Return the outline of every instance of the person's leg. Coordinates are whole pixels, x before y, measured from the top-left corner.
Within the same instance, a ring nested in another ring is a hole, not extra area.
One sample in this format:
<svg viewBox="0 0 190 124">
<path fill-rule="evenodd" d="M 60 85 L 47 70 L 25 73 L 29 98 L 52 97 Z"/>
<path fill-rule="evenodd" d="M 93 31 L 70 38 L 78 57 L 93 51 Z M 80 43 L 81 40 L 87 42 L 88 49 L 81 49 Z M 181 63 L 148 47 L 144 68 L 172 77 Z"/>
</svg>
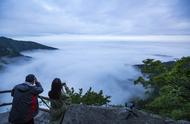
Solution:
<svg viewBox="0 0 190 124">
<path fill-rule="evenodd" d="M 34 124 L 34 120 L 33 117 L 30 123 L 30 124 Z"/>
<path fill-rule="evenodd" d="M 23 124 L 34 124 L 34 119 L 32 118 L 31 120 Z"/>
</svg>

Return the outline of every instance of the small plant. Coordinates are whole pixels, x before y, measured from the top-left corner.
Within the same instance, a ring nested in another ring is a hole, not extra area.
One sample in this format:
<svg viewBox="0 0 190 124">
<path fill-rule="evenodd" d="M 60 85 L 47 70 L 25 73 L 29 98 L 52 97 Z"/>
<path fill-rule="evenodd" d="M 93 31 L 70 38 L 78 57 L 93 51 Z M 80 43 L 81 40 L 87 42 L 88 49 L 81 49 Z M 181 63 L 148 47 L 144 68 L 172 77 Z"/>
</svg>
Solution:
<svg viewBox="0 0 190 124">
<path fill-rule="evenodd" d="M 71 88 L 71 92 L 70 94 L 72 101 L 72 103 L 77 104 L 95 105 L 104 105 L 109 103 L 110 101 L 111 96 L 106 96 L 104 95 L 102 90 L 101 90 L 98 92 L 93 91 L 91 87 L 90 87 L 84 95 L 83 94 L 83 89 L 81 88 L 80 87 L 79 92 L 77 92 L 73 89 L 75 88 Z"/>
</svg>

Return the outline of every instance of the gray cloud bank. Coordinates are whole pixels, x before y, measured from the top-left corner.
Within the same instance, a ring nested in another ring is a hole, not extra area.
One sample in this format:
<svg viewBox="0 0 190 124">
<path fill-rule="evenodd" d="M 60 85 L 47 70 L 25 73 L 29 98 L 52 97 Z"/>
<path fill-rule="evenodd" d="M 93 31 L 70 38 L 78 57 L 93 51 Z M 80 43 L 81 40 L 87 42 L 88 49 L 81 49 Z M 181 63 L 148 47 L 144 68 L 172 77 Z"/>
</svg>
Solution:
<svg viewBox="0 0 190 124">
<path fill-rule="evenodd" d="M 115 35 L 146 34 L 190 34 L 190 0 L 66 0 L 9 0 L 0 0 L 0 34 L 3 35 L 38 35 L 61 34 L 104 34 Z"/>
</svg>

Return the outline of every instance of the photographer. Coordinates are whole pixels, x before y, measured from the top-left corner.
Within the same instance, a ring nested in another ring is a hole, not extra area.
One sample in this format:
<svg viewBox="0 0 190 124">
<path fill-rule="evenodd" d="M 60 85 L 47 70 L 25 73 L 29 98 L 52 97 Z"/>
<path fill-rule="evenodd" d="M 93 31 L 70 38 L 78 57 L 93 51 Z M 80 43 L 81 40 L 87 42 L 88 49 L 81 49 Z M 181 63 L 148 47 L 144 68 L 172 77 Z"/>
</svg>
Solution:
<svg viewBox="0 0 190 124">
<path fill-rule="evenodd" d="M 59 124 L 63 121 L 64 115 L 68 107 L 71 103 L 71 98 L 69 96 L 70 91 L 66 84 L 67 83 L 61 83 L 61 80 L 59 78 L 55 78 L 52 83 L 51 88 L 51 89 L 48 94 L 49 96 L 51 105 L 50 110 L 50 123 L 53 124 Z M 65 92 L 64 90 L 63 88 L 65 88 Z"/>
<path fill-rule="evenodd" d="M 39 108 L 38 104 L 38 100 L 37 98 L 39 94 L 43 92 L 43 89 L 41 85 L 37 80 L 35 76 L 32 74 L 28 74 L 30 75 L 27 75 L 24 83 L 16 85 L 13 89 L 11 94 L 13 97 L 12 107 L 10 112 L 9 115 L 9 122 L 15 124 L 34 124 L 34 118 L 38 113 L 38 108 Z"/>
</svg>

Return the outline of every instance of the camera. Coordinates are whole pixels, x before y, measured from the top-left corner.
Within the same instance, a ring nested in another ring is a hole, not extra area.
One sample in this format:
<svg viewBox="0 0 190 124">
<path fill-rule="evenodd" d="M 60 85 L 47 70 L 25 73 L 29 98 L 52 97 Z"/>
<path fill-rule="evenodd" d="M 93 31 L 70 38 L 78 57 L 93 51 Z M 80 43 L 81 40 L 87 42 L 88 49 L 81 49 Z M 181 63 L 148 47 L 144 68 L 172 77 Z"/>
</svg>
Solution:
<svg viewBox="0 0 190 124">
<path fill-rule="evenodd" d="M 67 83 L 62 83 L 62 86 L 65 86 L 66 84 Z"/>
</svg>

